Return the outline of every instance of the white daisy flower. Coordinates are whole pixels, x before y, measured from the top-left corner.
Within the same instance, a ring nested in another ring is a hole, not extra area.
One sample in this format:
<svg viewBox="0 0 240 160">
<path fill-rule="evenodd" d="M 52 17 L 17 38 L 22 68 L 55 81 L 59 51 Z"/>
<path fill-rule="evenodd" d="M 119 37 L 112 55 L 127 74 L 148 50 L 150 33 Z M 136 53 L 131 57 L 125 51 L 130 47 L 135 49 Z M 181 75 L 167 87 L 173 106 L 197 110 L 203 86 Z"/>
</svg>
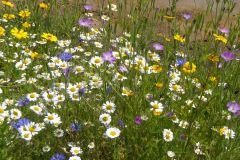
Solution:
<svg viewBox="0 0 240 160">
<path fill-rule="evenodd" d="M 78 93 L 78 89 L 75 85 L 69 84 L 68 88 L 67 89 L 67 93 L 70 95 L 77 94 Z"/>
<path fill-rule="evenodd" d="M 32 135 L 30 131 L 23 131 L 21 134 L 21 138 L 22 138 L 28 141 L 32 139 Z"/>
<path fill-rule="evenodd" d="M 27 98 L 31 101 L 36 101 L 39 96 L 40 95 L 35 92 L 33 92 L 28 94 L 27 93 Z"/>
<path fill-rule="evenodd" d="M 106 135 L 110 138 L 115 138 L 119 136 L 121 131 L 117 128 L 113 127 L 112 128 L 108 128 L 106 131 Z"/>
<path fill-rule="evenodd" d="M 90 60 L 90 64 L 97 67 L 97 68 L 101 66 L 103 64 L 103 60 L 102 57 L 96 56 L 92 57 Z"/>
<path fill-rule="evenodd" d="M 16 120 L 20 118 L 21 118 L 22 114 L 20 110 L 13 108 L 15 109 L 11 109 L 10 112 L 10 118 L 14 120 Z"/>
<path fill-rule="evenodd" d="M 64 131 L 61 129 L 56 129 L 54 132 L 54 136 L 58 137 L 58 138 L 63 136 L 64 135 Z"/>
<path fill-rule="evenodd" d="M 77 155 L 82 153 L 83 152 L 81 148 L 79 147 L 71 147 L 70 151 L 73 155 Z"/>
<path fill-rule="evenodd" d="M 165 141 L 169 142 L 173 140 L 173 132 L 169 129 L 164 129 L 163 133 L 163 137 Z"/>
<path fill-rule="evenodd" d="M 115 111 L 116 107 L 114 103 L 110 101 L 105 101 L 107 102 L 103 104 L 102 108 L 105 112 L 109 113 L 113 113 Z"/>
<path fill-rule="evenodd" d="M 61 122 L 61 120 L 59 116 L 57 115 L 59 114 L 54 113 L 50 114 L 52 113 L 47 113 L 47 114 L 44 119 L 44 122 L 52 124 L 56 125 L 54 124 L 60 124 Z"/>
<path fill-rule="evenodd" d="M 102 124 L 107 125 L 111 122 L 111 118 L 110 114 L 107 114 L 105 113 L 100 115 L 99 120 Z"/>
</svg>

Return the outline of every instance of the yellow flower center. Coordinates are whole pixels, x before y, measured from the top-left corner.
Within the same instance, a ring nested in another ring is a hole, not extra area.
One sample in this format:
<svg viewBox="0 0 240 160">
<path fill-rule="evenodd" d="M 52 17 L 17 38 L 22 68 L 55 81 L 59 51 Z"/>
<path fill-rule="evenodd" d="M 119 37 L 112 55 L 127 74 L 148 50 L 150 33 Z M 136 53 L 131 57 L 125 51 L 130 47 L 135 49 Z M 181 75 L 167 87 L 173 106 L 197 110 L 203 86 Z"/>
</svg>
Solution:
<svg viewBox="0 0 240 160">
<path fill-rule="evenodd" d="M 0 108 L 0 113 L 4 113 L 4 109 L 2 108 Z"/>
<path fill-rule="evenodd" d="M 103 121 L 108 121 L 108 117 L 103 117 Z"/>
<path fill-rule="evenodd" d="M 112 108 L 112 106 L 111 105 L 107 105 L 106 108 L 107 110 L 111 110 Z"/>
<path fill-rule="evenodd" d="M 110 135 L 115 136 L 117 133 L 115 131 L 111 131 L 110 134 Z"/>
<path fill-rule="evenodd" d="M 51 115 L 49 115 L 48 118 L 49 120 L 53 120 L 55 118 Z"/>
</svg>

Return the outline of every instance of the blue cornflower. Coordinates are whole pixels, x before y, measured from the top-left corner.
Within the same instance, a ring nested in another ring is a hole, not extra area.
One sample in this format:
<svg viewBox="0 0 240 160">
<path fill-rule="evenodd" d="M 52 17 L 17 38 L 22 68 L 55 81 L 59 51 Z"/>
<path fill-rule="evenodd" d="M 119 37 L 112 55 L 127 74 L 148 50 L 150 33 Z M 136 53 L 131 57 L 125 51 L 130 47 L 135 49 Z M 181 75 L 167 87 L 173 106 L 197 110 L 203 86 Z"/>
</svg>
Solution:
<svg viewBox="0 0 240 160">
<path fill-rule="evenodd" d="M 70 127 L 72 132 L 77 132 L 81 130 L 82 126 L 79 122 L 76 121 L 76 122 L 71 123 Z"/>
<path fill-rule="evenodd" d="M 107 86 L 106 92 L 108 93 L 106 94 L 111 94 L 112 92 L 112 87 L 111 86 Z"/>
<path fill-rule="evenodd" d="M 81 96 L 85 93 L 86 89 L 84 86 L 82 89 L 81 87 L 78 91 L 79 95 Z"/>
<path fill-rule="evenodd" d="M 30 102 L 28 98 L 24 96 L 20 98 L 17 102 L 17 106 L 25 106 L 29 104 Z"/>
<path fill-rule="evenodd" d="M 124 127 L 124 122 L 121 120 L 119 120 L 118 123 L 120 127 Z"/>
<path fill-rule="evenodd" d="M 181 66 L 185 64 L 187 61 L 185 58 L 177 58 L 176 61 L 177 65 Z"/>
<path fill-rule="evenodd" d="M 60 153 L 57 153 L 51 157 L 51 160 L 66 160 L 66 158 L 64 154 Z"/>
<path fill-rule="evenodd" d="M 20 119 L 16 122 L 12 122 L 11 125 L 13 128 L 17 130 L 21 127 L 30 123 L 31 122 L 30 119 L 26 118 L 21 118 L 23 119 Z"/>
<path fill-rule="evenodd" d="M 67 52 L 64 52 L 59 54 L 58 52 L 59 58 L 64 61 L 68 61 L 72 59 L 72 54 Z"/>
</svg>

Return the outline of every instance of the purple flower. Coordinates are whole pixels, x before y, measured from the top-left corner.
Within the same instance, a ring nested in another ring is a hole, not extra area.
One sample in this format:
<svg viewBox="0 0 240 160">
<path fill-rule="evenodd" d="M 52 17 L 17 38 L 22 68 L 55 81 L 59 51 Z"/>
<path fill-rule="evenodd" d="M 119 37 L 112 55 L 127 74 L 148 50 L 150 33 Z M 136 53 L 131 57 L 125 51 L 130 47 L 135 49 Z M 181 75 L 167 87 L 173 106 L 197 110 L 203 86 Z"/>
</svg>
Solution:
<svg viewBox="0 0 240 160">
<path fill-rule="evenodd" d="M 136 125 L 137 124 L 138 125 L 142 123 L 142 118 L 137 116 L 134 121 Z"/>
<path fill-rule="evenodd" d="M 90 5 L 84 5 L 84 8 L 87 10 L 92 10 L 93 7 Z"/>
<path fill-rule="evenodd" d="M 155 50 L 164 50 L 164 46 L 158 43 L 155 43 L 153 46 Z"/>
<path fill-rule="evenodd" d="M 227 51 L 222 54 L 221 55 L 222 58 L 226 61 L 230 61 L 235 59 L 235 57 L 231 52 Z"/>
<path fill-rule="evenodd" d="M 124 122 L 121 120 L 119 120 L 118 123 L 120 127 L 124 127 Z"/>
<path fill-rule="evenodd" d="M 240 115 L 240 105 L 238 103 L 234 102 L 230 102 L 226 105 L 228 106 L 228 111 L 232 112 L 232 114 L 233 112 L 235 116 L 236 116 Z"/>
<path fill-rule="evenodd" d="M 112 47 L 116 47 L 115 48 L 117 47 L 117 43 L 112 43 Z"/>
<path fill-rule="evenodd" d="M 103 59 L 104 61 L 108 61 L 108 62 L 112 63 L 117 59 L 113 56 L 112 51 L 112 50 L 107 51 L 109 52 L 104 52 L 102 53 Z"/>
<path fill-rule="evenodd" d="M 30 102 L 28 98 L 24 96 L 20 98 L 17 102 L 17 106 L 25 106 L 29 104 Z"/>
<path fill-rule="evenodd" d="M 220 28 L 220 30 L 219 28 L 220 32 L 227 34 L 229 33 L 229 29 L 227 28 Z"/>
<path fill-rule="evenodd" d="M 51 157 L 51 160 L 66 160 L 66 158 L 64 154 L 60 153 L 57 153 Z"/>
<path fill-rule="evenodd" d="M 63 70 L 65 77 L 69 77 L 69 74 L 73 71 L 72 68 L 64 68 Z"/>
<path fill-rule="evenodd" d="M 185 139 L 185 135 L 183 134 L 180 135 L 180 140 L 184 140 Z"/>
<path fill-rule="evenodd" d="M 71 123 L 70 128 L 72 132 L 77 132 L 81 130 L 82 126 L 79 122 L 76 121 L 76 122 Z"/>
<path fill-rule="evenodd" d="M 79 20 L 78 22 L 80 26 L 84 26 L 87 27 L 93 23 L 93 20 L 85 18 L 86 19 Z"/>
<path fill-rule="evenodd" d="M 128 70 L 126 66 L 125 65 L 121 65 L 119 68 L 120 71 L 124 72 L 128 72 Z"/>
<path fill-rule="evenodd" d="M 166 114 L 166 117 L 170 118 L 171 116 L 172 118 L 173 114 L 174 113 L 170 112 Z"/>
<path fill-rule="evenodd" d="M 180 66 L 184 65 L 187 61 L 185 58 L 177 58 L 176 61 L 176 63 Z"/>
<path fill-rule="evenodd" d="M 21 127 L 30 123 L 31 122 L 30 119 L 26 118 L 21 118 L 23 119 L 18 119 L 18 121 L 16 122 L 12 122 L 11 125 L 13 128 L 17 130 Z"/>
<path fill-rule="evenodd" d="M 61 60 L 68 61 L 72 59 L 72 54 L 67 52 L 64 52 L 59 54 L 58 52 L 58 55 Z"/>
<path fill-rule="evenodd" d="M 187 20 L 191 18 L 192 18 L 192 14 L 185 13 L 181 15 Z"/>
</svg>

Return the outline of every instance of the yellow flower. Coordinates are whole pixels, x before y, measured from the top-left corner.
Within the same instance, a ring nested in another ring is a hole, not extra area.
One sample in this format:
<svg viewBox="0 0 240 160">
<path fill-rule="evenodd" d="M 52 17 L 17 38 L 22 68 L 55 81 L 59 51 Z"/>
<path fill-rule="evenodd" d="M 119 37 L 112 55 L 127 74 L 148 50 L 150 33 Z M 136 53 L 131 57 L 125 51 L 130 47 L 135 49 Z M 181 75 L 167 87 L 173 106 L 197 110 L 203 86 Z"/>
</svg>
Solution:
<svg viewBox="0 0 240 160">
<path fill-rule="evenodd" d="M 15 7 L 13 6 L 15 5 L 10 2 L 6 1 L 2 1 L 2 5 L 3 3 L 4 5 L 12 8 L 13 7 Z"/>
<path fill-rule="evenodd" d="M 214 34 L 213 34 L 215 38 L 215 40 L 218 40 L 224 42 L 222 43 L 227 43 L 227 39 L 225 37 Z"/>
<path fill-rule="evenodd" d="M 158 116 L 161 115 L 162 112 L 156 111 L 154 108 L 153 112 L 154 116 Z"/>
<path fill-rule="evenodd" d="M 208 54 L 207 56 L 208 60 L 212 61 L 213 62 L 219 62 L 219 56 L 217 56 L 213 54 Z"/>
<path fill-rule="evenodd" d="M 183 43 L 184 41 L 185 43 L 185 38 L 184 38 L 177 34 L 177 35 L 174 36 L 174 39 Z"/>
<path fill-rule="evenodd" d="M 225 133 L 223 132 L 229 128 L 226 127 L 222 127 L 224 128 L 220 128 L 219 131 L 220 136 L 221 136 Z"/>
<path fill-rule="evenodd" d="M 167 42 L 170 42 L 172 40 L 168 39 L 170 38 L 164 37 Z"/>
<path fill-rule="evenodd" d="M 164 18 L 168 19 L 166 20 L 170 22 L 171 21 L 177 17 L 168 16 L 164 16 Z"/>
<path fill-rule="evenodd" d="M 154 84 L 157 86 L 155 87 L 162 88 L 163 86 L 163 84 L 159 82 L 158 82 Z"/>
<path fill-rule="evenodd" d="M 122 95 L 125 96 L 133 96 L 135 94 L 133 92 L 129 90 L 124 87 L 123 86 Z"/>
<path fill-rule="evenodd" d="M 25 28 L 27 28 L 31 27 L 31 24 L 27 22 L 25 22 L 21 25 Z"/>
<path fill-rule="evenodd" d="M 15 15 L 13 14 L 3 14 L 3 18 L 6 19 L 12 20 L 10 19 L 15 19 Z"/>
<path fill-rule="evenodd" d="M 19 12 L 19 16 L 23 18 L 28 17 L 29 17 L 31 13 L 27 10 L 23 10 Z"/>
<path fill-rule="evenodd" d="M 32 52 L 30 55 L 30 56 L 32 59 L 36 59 L 40 57 L 40 54 L 36 52 Z"/>
<path fill-rule="evenodd" d="M 50 3 L 45 4 L 47 3 L 40 3 L 39 6 L 39 8 L 47 10 L 50 8 Z"/>
<path fill-rule="evenodd" d="M 3 35 L 5 31 L 4 28 L 3 29 L 0 25 L 0 36 L 2 36 Z"/>
<path fill-rule="evenodd" d="M 158 73 L 162 72 L 162 67 L 161 67 L 158 65 L 153 65 L 152 68 L 154 71 L 154 72 Z"/>
<path fill-rule="evenodd" d="M 189 64 L 191 63 L 187 62 L 183 65 L 183 72 L 186 73 L 194 73 L 196 70 L 196 65 L 193 63 Z"/>
<path fill-rule="evenodd" d="M 18 30 L 16 27 L 11 30 L 11 34 L 17 38 L 17 39 L 28 38 L 28 33 L 27 32 L 23 32 L 25 31 L 21 29 L 22 30 Z"/>
<path fill-rule="evenodd" d="M 209 77 L 210 81 L 215 83 L 216 81 L 217 83 L 217 78 L 213 76 Z"/>
<path fill-rule="evenodd" d="M 43 38 L 50 41 L 55 42 L 57 41 L 57 37 L 52 34 L 48 33 L 44 33 L 40 36 Z"/>
</svg>

